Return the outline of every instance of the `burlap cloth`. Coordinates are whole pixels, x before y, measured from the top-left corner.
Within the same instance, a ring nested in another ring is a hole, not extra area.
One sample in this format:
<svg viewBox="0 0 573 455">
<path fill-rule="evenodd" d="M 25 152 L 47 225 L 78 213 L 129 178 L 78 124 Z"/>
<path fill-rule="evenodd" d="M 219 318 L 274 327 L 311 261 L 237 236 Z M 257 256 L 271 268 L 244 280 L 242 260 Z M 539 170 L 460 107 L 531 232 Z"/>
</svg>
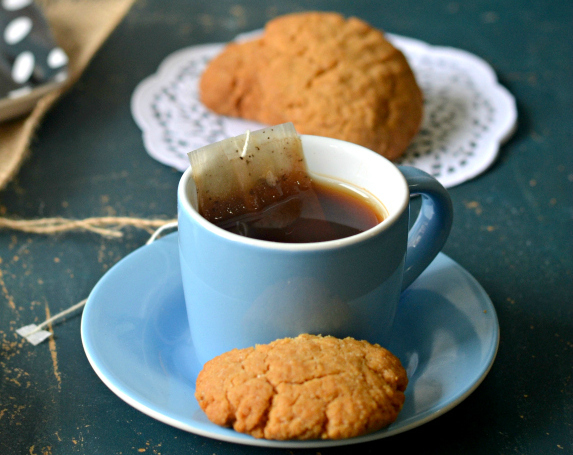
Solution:
<svg viewBox="0 0 573 455">
<path fill-rule="evenodd" d="M 0 190 L 4 188 L 11 178 L 16 174 L 28 152 L 30 141 L 36 128 L 47 111 L 61 95 L 66 90 L 77 80 L 101 45 L 129 10 L 135 0 L 36 0 L 37 4 L 42 7 L 58 44 L 63 48 L 69 57 L 68 67 L 69 79 L 64 87 L 41 98 L 31 113 L 24 117 L 0 124 Z"/>
</svg>

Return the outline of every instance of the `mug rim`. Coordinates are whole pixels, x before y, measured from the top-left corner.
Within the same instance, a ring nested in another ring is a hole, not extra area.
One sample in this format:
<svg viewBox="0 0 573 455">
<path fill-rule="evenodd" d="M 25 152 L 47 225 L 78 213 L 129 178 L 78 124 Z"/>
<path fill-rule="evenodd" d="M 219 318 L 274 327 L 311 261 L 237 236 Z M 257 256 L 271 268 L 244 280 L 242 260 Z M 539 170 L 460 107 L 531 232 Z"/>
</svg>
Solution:
<svg viewBox="0 0 573 455">
<path fill-rule="evenodd" d="M 384 166 L 393 169 L 402 185 L 404 197 L 398 209 L 391 212 L 384 220 L 372 227 L 362 232 L 342 239 L 304 243 L 284 243 L 241 236 L 221 228 L 202 217 L 192 205 L 187 192 L 188 183 L 192 178 L 191 165 L 186 169 L 180 179 L 177 192 L 179 207 L 178 217 L 182 216 L 183 211 L 200 226 L 215 235 L 237 243 L 268 250 L 293 252 L 297 251 L 320 251 L 347 247 L 361 243 L 379 235 L 391 227 L 400 217 L 409 204 L 409 188 L 405 177 L 399 170 L 396 165 L 381 155 L 363 146 L 337 139 L 319 136 L 301 134 L 300 137 L 303 142 L 303 152 L 305 141 L 315 141 L 324 142 L 328 145 L 353 149 L 352 153 L 365 154 L 372 158 L 384 162 Z M 309 173 L 328 178 L 320 172 L 314 172 L 309 168 Z M 347 182 L 357 187 L 362 188 L 352 182 Z"/>
</svg>

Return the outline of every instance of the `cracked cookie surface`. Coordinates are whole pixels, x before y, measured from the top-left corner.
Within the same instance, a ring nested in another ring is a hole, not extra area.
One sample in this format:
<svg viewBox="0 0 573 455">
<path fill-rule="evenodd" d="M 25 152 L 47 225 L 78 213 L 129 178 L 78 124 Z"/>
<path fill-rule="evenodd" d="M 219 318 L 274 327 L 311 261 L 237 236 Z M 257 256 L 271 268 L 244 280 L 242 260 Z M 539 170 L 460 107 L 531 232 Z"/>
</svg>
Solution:
<svg viewBox="0 0 573 455">
<path fill-rule="evenodd" d="M 279 440 L 298 439 L 339 439 L 359 436 L 385 427 L 396 419 L 405 399 L 404 394 L 408 381 L 405 371 L 398 358 L 382 347 L 350 338 L 340 339 L 328 336 L 301 335 L 295 338 L 280 339 L 269 344 L 227 352 L 206 363 L 197 380 L 195 396 L 206 415 L 214 424 L 233 427 L 236 431 L 260 438 Z"/>
<path fill-rule="evenodd" d="M 261 38 L 242 43 L 231 43 L 215 58 L 210 62 L 200 81 L 200 100 L 210 109 L 219 114 L 254 120 L 270 125 L 292 122 L 299 133 L 337 138 L 365 146 L 392 160 L 401 156 L 419 129 L 422 120 L 423 104 L 422 94 L 411 69 L 403 54 L 386 40 L 383 33 L 358 18 L 346 19 L 338 13 L 306 12 L 277 17 L 267 24 Z"/>
</svg>

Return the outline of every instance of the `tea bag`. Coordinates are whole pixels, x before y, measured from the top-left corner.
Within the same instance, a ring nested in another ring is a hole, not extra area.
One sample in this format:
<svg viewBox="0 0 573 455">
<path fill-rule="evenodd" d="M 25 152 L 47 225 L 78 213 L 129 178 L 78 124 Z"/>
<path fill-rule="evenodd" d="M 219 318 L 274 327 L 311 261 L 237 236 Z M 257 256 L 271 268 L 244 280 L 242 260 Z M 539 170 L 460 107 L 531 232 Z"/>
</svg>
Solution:
<svg viewBox="0 0 573 455">
<path fill-rule="evenodd" d="M 194 150 L 188 154 L 192 169 L 192 173 L 197 189 L 198 211 L 204 218 L 224 228 L 236 225 L 240 228 L 281 228 L 296 219 L 300 213 L 300 205 L 296 195 L 311 188 L 311 180 L 307 171 L 301 141 L 292 123 L 285 123 L 234 137 Z M 239 232 L 245 235 L 249 233 Z"/>
</svg>

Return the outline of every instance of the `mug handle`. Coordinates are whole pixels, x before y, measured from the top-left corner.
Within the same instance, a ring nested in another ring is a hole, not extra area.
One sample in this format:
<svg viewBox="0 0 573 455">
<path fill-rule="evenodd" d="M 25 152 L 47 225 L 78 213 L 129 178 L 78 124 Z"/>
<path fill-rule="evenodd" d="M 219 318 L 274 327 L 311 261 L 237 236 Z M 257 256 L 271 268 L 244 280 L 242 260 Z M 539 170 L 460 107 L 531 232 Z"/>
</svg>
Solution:
<svg viewBox="0 0 573 455">
<path fill-rule="evenodd" d="M 418 217 L 409 231 L 402 287 L 403 292 L 426 268 L 434 259 L 443 247 L 451 230 L 453 218 L 453 208 L 451 199 L 446 189 L 434 178 L 425 172 L 413 167 L 405 166 L 397 166 L 406 179 L 410 192 L 410 196 L 421 194 L 422 203 Z"/>
</svg>

